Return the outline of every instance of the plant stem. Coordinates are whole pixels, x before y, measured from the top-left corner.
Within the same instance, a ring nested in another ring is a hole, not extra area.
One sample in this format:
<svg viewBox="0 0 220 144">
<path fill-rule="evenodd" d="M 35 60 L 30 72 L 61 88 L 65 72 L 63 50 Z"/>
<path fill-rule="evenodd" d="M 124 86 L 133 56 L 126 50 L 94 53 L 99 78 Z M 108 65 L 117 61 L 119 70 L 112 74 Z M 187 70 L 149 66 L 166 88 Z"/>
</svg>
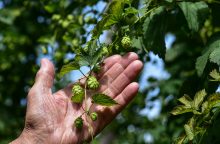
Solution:
<svg viewBox="0 0 220 144">
<path fill-rule="evenodd" d="M 85 100 L 84 99 L 85 103 L 85 111 L 87 111 L 87 100 L 86 102 L 87 98 L 87 89 L 86 91 L 87 85 L 87 78 L 86 78 L 84 90 L 85 92 L 85 98 L 84 96 Z"/>
</svg>

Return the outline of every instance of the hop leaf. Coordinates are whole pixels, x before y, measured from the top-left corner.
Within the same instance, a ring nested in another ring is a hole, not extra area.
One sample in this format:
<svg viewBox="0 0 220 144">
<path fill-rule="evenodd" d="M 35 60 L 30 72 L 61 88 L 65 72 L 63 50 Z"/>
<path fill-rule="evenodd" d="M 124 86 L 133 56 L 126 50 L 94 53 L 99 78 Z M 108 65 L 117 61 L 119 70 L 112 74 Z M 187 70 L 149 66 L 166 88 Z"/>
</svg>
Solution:
<svg viewBox="0 0 220 144">
<path fill-rule="evenodd" d="M 89 89 L 95 90 L 100 87 L 98 86 L 100 85 L 96 78 L 93 76 L 89 76 L 87 81 L 87 85 Z"/>
<path fill-rule="evenodd" d="M 104 94 L 96 94 L 92 96 L 92 102 L 99 105 L 106 106 L 112 106 L 118 104 L 115 100 L 108 96 Z"/>
<path fill-rule="evenodd" d="M 216 71 L 218 70 L 214 69 L 210 74 L 211 77 L 213 78 L 212 81 L 220 81 L 220 73 Z"/>
<path fill-rule="evenodd" d="M 74 122 L 75 127 L 79 129 L 81 129 L 83 126 L 83 119 L 80 117 L 78 117 Z"/>
<path fill-rule="evenodd" d="M 88 53 L 89 49 L 89 47 L 90 46 L 86 45 L 83 50 L 84 50 L 85 53 Z"/>
<path fill-rule="evenodd" d="M 192 129 L 189 125 L 185 124 L 184 127 L 186 134 L 189 140 L 193 140 L 194 136 L 193 130 Z"/>
<path fill-rule="evenodd" d="M 127 48 L 131 47 L 132 43 L 130 37 L 126 36 L 124 36 L 121 41 L 121 43 L 123 48 Z"/>
<path fill-rule="evenodd" d="M 96 121 L 98 117 L 98 114 L 96 112 L 92 112 L 90 115 L 90 118 L 94 121 Z"/>
<path fill-rule="evenodd" d="M 71 97 L 72 102 L 78 103 L 82 103 L 84 95 L 84 89 L 78 84 L 77 84 L 73 86 L 72 91 L 72 95 L 73 93 L 72 99 Z"/>
</svg>

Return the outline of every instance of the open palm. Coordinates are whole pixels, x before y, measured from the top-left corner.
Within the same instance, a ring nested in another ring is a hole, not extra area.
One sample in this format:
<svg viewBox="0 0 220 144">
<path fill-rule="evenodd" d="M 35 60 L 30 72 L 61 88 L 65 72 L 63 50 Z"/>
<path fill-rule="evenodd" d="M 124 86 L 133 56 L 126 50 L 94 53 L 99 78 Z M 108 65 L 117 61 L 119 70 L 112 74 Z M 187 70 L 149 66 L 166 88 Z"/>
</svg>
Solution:
<svg viewBox="0 0 220 144">
<path fill-rule="evenodd" d="M 49 61 L 44 58 L 41 62 L 41 68 L 38 72 L 36 76 L 36 81 L 34 85 L 31 89 L 28 95 L 28 100 L 25 127 L 22 133 L 23 138 L 28 135 L 30 143 L 64 144 L 75 143 L 83 143 L 83 141 L 91 139 L 91 133 L 88 129 L 88 118 L 87 120 L 84 114 L 83 118 L 84 124 L 82 129 L 80 130 L 75 127 L 74 124 L 75 119 L 79 116 L 84 112 L 81 105 L 73 103 L 71 101 L 72 91 L 71 93 L 72 85 L 71 84 L 64 88 L 53 94 L 52 93 L 51 89 L 53 85 L 54 75 L 54 65 Z M 98 117 L 97 121 L 91 123 L 93 128 L 93 132 L 94 136 L 98 134 L 104 127 L 112 121 L 115 117 L 132 99 L 136 94 L 138 90 L 138 84 L 133 81 L 140 71 L 142 67 L 142 63 L 138 60 L 138 56 L 134 53 L 129 53 L 124 56 L 115 55 L 108 58 L 104 61 L 104 65 L 101 72 L 97 77 L 100 83 L 100 87 L 99 92 L 104 93 L 108 95 L 114 99 L 119 104 L 111 107 L 105 107 L 96 105 L 92 105 L 90 110 L 98 113 Z"/>
</svg>

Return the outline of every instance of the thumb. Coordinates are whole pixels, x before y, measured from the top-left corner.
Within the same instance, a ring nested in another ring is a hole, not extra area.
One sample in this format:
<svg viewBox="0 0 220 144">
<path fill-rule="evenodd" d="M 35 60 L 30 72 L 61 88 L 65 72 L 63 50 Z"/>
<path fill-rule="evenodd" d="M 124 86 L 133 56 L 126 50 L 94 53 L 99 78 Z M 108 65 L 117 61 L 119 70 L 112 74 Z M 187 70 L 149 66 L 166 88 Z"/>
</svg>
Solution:
<svg viewBox="0 0 220 144">
<path fill-rule="evenodd" d="M 42 87 L 46 90 L 48 90 L 52 88 L 54 79 L 54 73 L 55 75 L 54 69 L 54 65 L 49 60 L 44 58 L 44 59 L 41 60 L 41 67 L 39 71 L 37 72 L 35 80 L 35 84 L 33 85 L 36 85 L 37 88 L 41 88 Z"/>
</svg>

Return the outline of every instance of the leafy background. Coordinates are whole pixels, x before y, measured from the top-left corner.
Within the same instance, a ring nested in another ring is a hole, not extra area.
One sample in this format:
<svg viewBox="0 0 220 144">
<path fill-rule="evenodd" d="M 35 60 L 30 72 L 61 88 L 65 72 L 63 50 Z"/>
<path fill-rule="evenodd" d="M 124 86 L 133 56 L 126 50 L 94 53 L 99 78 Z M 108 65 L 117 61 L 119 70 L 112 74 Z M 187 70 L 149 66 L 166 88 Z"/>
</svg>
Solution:
<svg viewBox="0 0 220 144">
<path fill-rule="evenodd" d="M 112 2 L 107 0 L 46 0 L 41 0 L 37 1 L 31 0 L 0 0 L 0 114 L 0 143 L 4 144 L 16 138 L 22 130 L 24 123 L 24 119 L 26 104 L 26 96 L 29 88 L 32 86 L 35 74 L 39 67 L 39 58 L 46 57 L 53 61 L 57 69 L 57 73 L 61 69 L 62 65 L 74 60 L 75 54 L 91 40 L 95 40 L 105 42 L 112 54 L 117 53 L 123 54 L 128 51 L 133 51 L 137 52 L 140 58 L 145 63 L 145 68 L 141 75 L 136 80 L 141 82 L 141 91 L 134 100 L 96 139 L 93 143 L 120 143 L 124 144 L 129 143 L 171 143 L 176 140 L 180 143 L 191 141 L 193 143 L 209 143 L 216 144 L 220 142 L 218 134 L 218 130 L 220 126 L 219 111 L 219 101 L 220 97 L 219 93 L 215 93 L 218 89 L 220 78 L 219 72 L 220 60 L 220 22 L 219 18 L 220 8 L 220 1 L 216 0 L 199 1 L 197 0 L 166 0 L 162 1 L 158 0 L 121 0 Z M 120 43 L 121 37 L 126 34 L 132 38 L 133 48 L 128 50 L 122 49 Z M 61 80 L 57 79 L 54 88 L 54 92 L 74 78 L 70 73 Z M 165 38 L 174 37 L 174 40 L 170 45 L 166 47 Z M 155 106 L 159 113 L 150 117 L 148 114 L 154 112 Z M 177 114 L 185 113 L 186 114 L 174 116 L 170 113 Z M 159 73 L 159 76 L 152 73 Z"/>
</svg>

